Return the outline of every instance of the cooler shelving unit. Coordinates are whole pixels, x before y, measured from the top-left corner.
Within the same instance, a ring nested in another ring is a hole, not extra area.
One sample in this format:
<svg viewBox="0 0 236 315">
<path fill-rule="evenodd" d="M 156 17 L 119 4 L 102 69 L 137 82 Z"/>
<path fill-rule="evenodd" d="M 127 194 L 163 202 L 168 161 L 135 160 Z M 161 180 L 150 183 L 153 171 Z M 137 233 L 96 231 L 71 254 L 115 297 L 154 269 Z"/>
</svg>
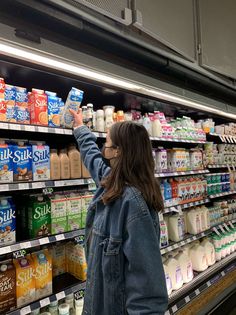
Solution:
<svg viewBox="0 0 236 315">
<path fill-rule="evenodd" d="M 34 77 L 34 84 L 38 83 L 41 87 L 49 90 L 58 87 L 58 92 L 62 92 L 64 98 L 68 91 L 68 86 L 77 85 L 86 90 L 86 94 L 93 94 L 93 89 L 97 94 L 101 98 L 106 87 L 127 96 L 131 94 L 140 98 L 155 100 L 159 102 L 167 102 L 168 106 L 185 108 L 186 110 L 204 106 L 204 104 L 193 102 L 186 98 L 177 98 L 170 94 L 169 96 L 153 86 L 147 86 L 139 82 L 134 82 L 117 76 L 111 80 L 111 75 L 107 80 L 105 77 L 106 73 L 101 73 L 92 67 L 84 69 L 83 65 L 59 56 L 59 50 L 57 55 L 50 54 L 25 44 L 23 45 L 15 44 L 11 41 L 0 39 L 0 65 L 4 65 L 14 80 L 13 84 L 29 88 L 36 87 L 31 85 L 30 76 Z M 196 275 L 193 281 L 171 295 L 170 300 L 170 307 L 166 314 L 172 315 L 214 283 L 215 279 L 219 279 L 235 268 L 235 253 L 208 269 L 204 272 Z M 43 140 L 52 139 L 58 144 L 64 138 L 66 143 L 73 140 L 73 133 L 71 129 L 55 128 L 0 122 L 0 137 L 24 139 L 26 135 L 30 137 Z M 72 279 L 65 273 L 65 278 L 55 279 L 53 294 L 48 297 L 7 313 L 11 315 L 25 315 L 38 308 L 49 305 L 53 301 L 63 299 L 67 294 L 74 293 L 83 296 L 86 283 L 81 283 Z M 22 191 L 26 192 L 34 189 L 41 190 L 49 188 L 66 187 L 76 187 L 94 185 L 92 179 L 74 179 L 69 180 L 0 184 L 0 192 L 4 194 Z M 0 247 L 0 255 L 4 255 L 19 251 L 75 238 L 85 233 L 83 229 L 31 240 L 21 241 L 9 246 Z M 194 147 L 208 142 L 204 141 L 188 139 L 176 139 L 151 137 L 152 144 L 170 147 L 177 146 Z M 214 228 L 196 235 L 190 235 L 180 242 L 161 249 L 161 253 L 165 254 L 210 234 Z M 207 195 L 205 199 L 184 204 L 166 207 L 163 214 L 185 210 L 192 207 L 211 202 L 212 197 Z M 211 165 L 208 169 L 196 171 L 161 173 L 155 175 L 160 178 L 210 173 Z M 236 143 L 236 137 L 220 137 L 216 135 L 211 135 L 229 143 Z M 93 132 L 99 141 L 104 142 L 107 133 Z M 13 49 L 3 50 L 7 44 L 11 48 L 24 50 L 25 54 L 15 54 Z M 33 59 L 34 54 L 42 57 Z M 219 113 L 212 109 L 212 115 Z M 101 104 L 107 99 L 99 99 Z M 65 62 L 64 68 L 58 65 Z M 222 119 L 228 116 L 222 114 Z M 222 197 L 227 195 L 221 195 L 213 197 Z M 228 167 L 221 164 L 219 167 Z M 194 293 L 189 293 L 192 289 Z M 230 193 L 236 194 L 236 191 Z"/>
</svg>

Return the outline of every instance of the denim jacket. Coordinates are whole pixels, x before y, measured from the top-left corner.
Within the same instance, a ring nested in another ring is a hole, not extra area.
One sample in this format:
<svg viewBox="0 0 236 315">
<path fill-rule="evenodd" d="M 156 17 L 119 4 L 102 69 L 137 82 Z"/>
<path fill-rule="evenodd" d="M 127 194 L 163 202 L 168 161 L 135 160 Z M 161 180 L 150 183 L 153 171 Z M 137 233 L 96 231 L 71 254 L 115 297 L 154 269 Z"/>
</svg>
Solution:
<svg viewBox="0 0 236 315">
<path fill-rule="evenodd" d="M 110 204 L 104 205 L 101 199 L 104 189 L 100 184 L 101 179 L 109 173 L 110 169 L 103 161 L 101 153 L 96 144 L 96 138 L 85 125 L 74 130 L 74 134 L 79 146 L 80 152 L 83 160 L 98 188 L 88 210 L 85 235 L 86 239 L 86 256 L 88 267 L 88 271 L 84 304 L 83 315 L 163 315 L 167 308 L 168 300 L 165 279 L 159 245 L 159 226 L 158 215 L 153 210 L 149 209 L 141 194 L 136 188 L 128 186 L 124 189 L 122 196 Z"/>
</svg>

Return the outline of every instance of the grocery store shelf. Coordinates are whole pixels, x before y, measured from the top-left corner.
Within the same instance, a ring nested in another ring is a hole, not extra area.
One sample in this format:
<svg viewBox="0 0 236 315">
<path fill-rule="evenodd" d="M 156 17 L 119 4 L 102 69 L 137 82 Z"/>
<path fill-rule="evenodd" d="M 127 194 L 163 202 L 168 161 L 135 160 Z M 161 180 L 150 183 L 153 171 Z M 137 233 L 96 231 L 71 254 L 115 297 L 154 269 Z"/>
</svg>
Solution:
<svg viewBox="0 0 236 315">
<path fill-rule="evenodd" d="M 42 308 L 49 305 L 51 303 L 55 301 L 59 301 L 63 299 L 70 294 L 76 293 L 80 291 L 84 291 L 85 289 L 85 282 L 80 282 L 77 279 L 77 283 L 63 290 L 59 291 L 59 292 L 48 297 L 42 299 L 26 306 L 13 311 L 8 312 L 7 315 L 24 315 L 29 314 L 35 310 Z"/>
<path fill-rule="evenodd" d="M 190 143 L 199 144 L 203 144 L 207 143 L 207 141 L 201 140 L 192 140 L 182 139 L 178 139 L 170 138 L 172 139 L 167 138 L 155 137 L 150 137 L 150 140 L 155 141 L 173 142 L 178 143 Z"/>
<path fill-rule="evenodd" d="M 2 255 L 14 252 L 21 250 L 24 250 L 29 248 L 33 248 L 38 246 L 45 245 L 50 243 L 54 243 L 60 241 L 71 239 L 77 237 L 81 235 L 84 235 L 85 231 L 84 229 L 77 229 L 79 230 L 69 231 L 71 232 L 61 233 L 56 235 L 48 236 L 31 240 L 26 241 L 18 242 L 14 244 L 2 247 L 0 247 L 0 255 Z"/>
<path fill-rule="evenodd" d="M 214 231 L 218 232 L 215 230 L 219 228 L 221 229 L 224 228 L 225 223 L 227 225 L 228 222 L 232 223 L 232 224 L 236 222 L 236 219 L 230 221 L 223 223 L 222 223 L 198 234 L 197 235 L 193 235 L 187 234 L 183 240 L 177 243 L 171 242 L 173 243 L 166 247 L 161 249 L 161 255 L 163 255 L 174 250 L 190 243 L 196 240 L 200 239 L 209 235 Z M 220 231 L 219 229 L 219 233 L 221 233 Z"/>
<path fill-rule="evenodd" d="M 207 167 L 211 169 L 218 168 L 226 168 L 230 166 L 236 166 L 236 165 L 230 164 L 209 164 Z"/>
<path fill-rule="evenodd" d="M 0 122 L 0 129 L 6 130 L 21 131 L 28 132 L 47 133 L 54 134 L 67 135 L 72 136 L 73 134 L 73 130 L 71 129 L 59 128 L 55 128 L 44 126 L 27 125 L 21 124 L 2 122 Z M 206 141 L 195 140 L 175 139 L 170 139 L 158 137 L 150 137 L 150 140 L 157 141 L 184 143 L 204 144 Z M 96 137 L 102 138 L 106 138 L 106 133 L 104 132 L 95 132 L 97 131 L 93 132 Z"/>
<path fill-rule="evenodd" d="M 214 136 L 219 137 L 222 142 L 235 143 L 236 143 L 236 136 L 228 135 L 223 135 L 215 133 L 209 133 L 210 136 Z"/>
<path fill-rule="evenodd" d="M 209 195 L 209 198 L 212 199 L 225 196 L 229 195 L 236 194 L 236 190 L 232 191 L 226 192 L 224 192 L 212 195 Z"/>
<path fill-rule="evenodd" d="M 205 271 L 197 274 L 194 278 L 190 283 L 186 284 L 180 289 L 172 293 L 169 298 L 169 305 L 173 305 L 169 309 L 164 315 L 171 315 L 175 314 L 204 291 L 217 282 L 227 274 L 236 268 L 236 261 L 235 263 L 236 256 L 236 252 L 218 262 L 209 268 Z M 173 303 L 178 300 L 176 304 Z M 219 272 L 222 268 L 223 270 Z M 229 263 L 234 262 L 231 264 Z M 194 290 L 191 289 L 194 288 Z"/>
<path fill-rule="evenodd" d="M 72 129 L 56 128 L 49 127 L 43 126 L 28 125 L 12 123 L 2 122 L 0 122 L 0 129 L 6 130 L 21 131 L 28 132 L 47 133 L 53 134 L 68 135 L 73 135 L 73 133 Z"/>
<path fill-rule="evenodd" d="M 209 173 L 209 170 L 203 169 L 205 170 L 197 170 L 187 171 L 179 172 L 175 172 L 157 173 L 156 172 L 155 177 L 160 178 L 169 177 L 178 176 L 182 176 L 198 174 L 205 174 Z"/>
<path fill-rule="evenodd" d="M 94 181 L 90 178 L 86 179 L 78 179 L 58 180 L 54 181 L 50 180 L 46 181 L 34 182 L 16 183 L 0 184 L 0 190 L 1 192 L 6 191 L 19 191 L 24 190 L 39 189 L 51 187 L 56 187 L 75 186 L 86 185 L 94 183 Z"/>
<path fill-rule="evenodd" d="M 196 235 L 186 235 L 184 239 L 181 241 L 172 245 L 170 245 L 165 248 L 161 249 L 161 255 L 163 255 L 176 249 L 186 245 L 194 241 L 204 237 L 212 233 L 212 230 L 210 229 L 208 230 Z"/>
<path fill-rule="evenodd" d="M 209 198 L 205 198 L 205 199 L 200 200 L 183 204 L 174 205 L 168 206 L 166 205 L 163 211 L 163 214 L 165 214 L 173 212 L 178 212 L 178 211 L 192 207 L 203 204 L 210 202 L 210 200 Z"/>
</svg>

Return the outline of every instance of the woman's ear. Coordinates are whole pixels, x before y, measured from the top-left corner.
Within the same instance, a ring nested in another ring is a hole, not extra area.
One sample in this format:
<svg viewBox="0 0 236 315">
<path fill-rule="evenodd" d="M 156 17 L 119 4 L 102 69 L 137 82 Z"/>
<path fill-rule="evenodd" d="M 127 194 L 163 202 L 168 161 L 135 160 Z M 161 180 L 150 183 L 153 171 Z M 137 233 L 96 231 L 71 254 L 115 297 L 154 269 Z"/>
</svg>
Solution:
<svg viewBox="0 0 236 315">
<path fill-rule="evenodd" d="M 119 147 L 117 147 L 115 153 L 115 155 L 113 156 L 118 157 L 120 155 L 120 151 Z"/>
</svg>

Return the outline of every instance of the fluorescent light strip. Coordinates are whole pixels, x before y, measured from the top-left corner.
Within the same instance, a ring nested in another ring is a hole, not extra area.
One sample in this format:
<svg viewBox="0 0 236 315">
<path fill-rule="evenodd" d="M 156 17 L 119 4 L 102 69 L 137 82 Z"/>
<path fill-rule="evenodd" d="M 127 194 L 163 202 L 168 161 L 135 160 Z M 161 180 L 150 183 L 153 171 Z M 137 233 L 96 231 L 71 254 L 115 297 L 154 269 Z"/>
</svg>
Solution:
<svg viewBox="0 0 236 315">
<path fill-rule="evenodd" d="M 130 91 L 142 94 L 145 96 L 150 96 L 177 104 L 182 105 L 204 111 L 236 120 L 236 115 L 229 113 L 210 107 L 210 105 L 204 105 L 186 98 L 184 98 L 153 88 L 150 89 L 150 86 L 126 80 L 100 72 L 72 64 L 66 61 L 60 61 L 59 57 L 53 57 L 46 53 L 39 51 L 32 52 L 34 49 L 29 50 L 20 46 L 16 47 L 16 44 L 9 44 L 2 41 L 0 44 L 0 53 L 9 56 L 41 65 L 54 69 L 73 74 L 89 79 L 97 81 L 101 83 L 105 83 L 116 87 L 120 87 Z"/>
</svg>

